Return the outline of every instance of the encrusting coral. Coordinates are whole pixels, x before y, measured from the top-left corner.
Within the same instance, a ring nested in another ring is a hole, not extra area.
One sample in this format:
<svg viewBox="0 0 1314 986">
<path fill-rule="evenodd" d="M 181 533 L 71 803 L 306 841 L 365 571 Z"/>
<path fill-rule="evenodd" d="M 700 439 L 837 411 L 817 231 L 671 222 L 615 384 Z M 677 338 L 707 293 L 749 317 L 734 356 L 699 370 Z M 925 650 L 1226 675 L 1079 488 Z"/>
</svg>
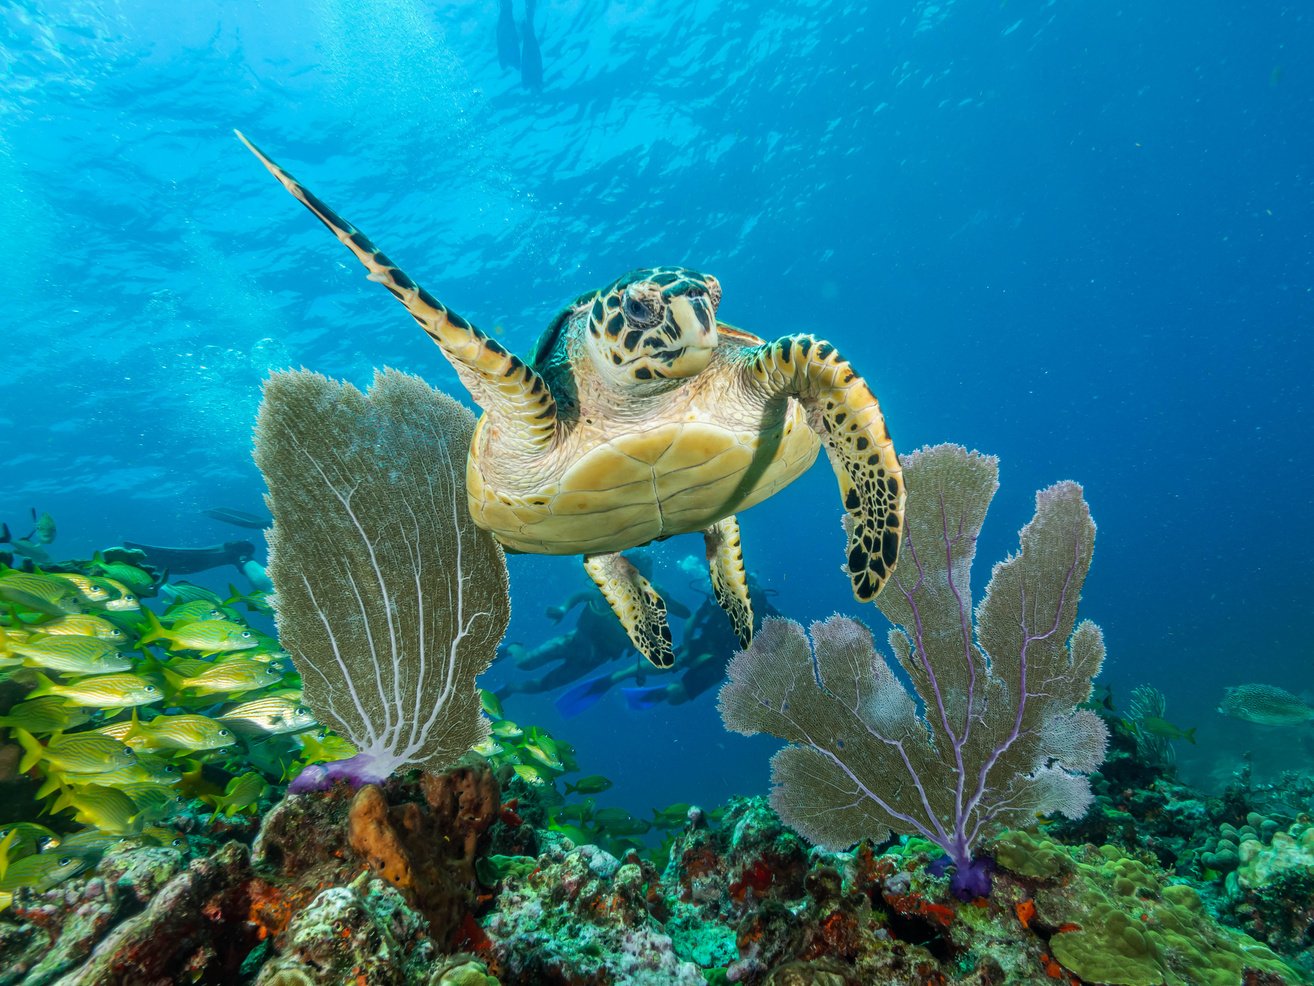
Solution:
<svg viewBox="0 0 1314 986">
<path fill-rule="evenodd" d="M 1075 626 L 1077 605 L 1092 554 L 1095 529 L 1078 484 L 1065 481 L 1036 494 L 1036 515 L 1021 533 L 1021 552 L 996 565 L 974 623 L 969 574 L 979 530 L 998 483 L 996 459 L 944 444 L 909 455 L 903 464 L 909 492 L 901 564 L 876 604 L 894 625 L 888 643 L 925 709 L 923 714 L 860 623 L 838 616 L 812 626 L 812 647 L 797 622 L 770 619 L 751 646 L 733 659 L 718 705 L 728 728 L 746 734 L 769 732 L 791 743 L 772 760 L 772 803 L 785 821 L 816 844 L 837 849 L 894 832 L 918 834 L 942 848 L 954 869 L 954 890 L 969 898 L 989 890 L 989 863 L 972 855 L 978 840 L 1011 824 L 1024 824 L 1040 812 L 1080 818 L 1092 800 L 1087 776 L 1103 759 L 1108 731 L 1096 714 L 1076 706 L 1088 699 L 1105 651 L 1100 630 L 1087 620 Z"/>
<path fill-rule="evenodd" d="M 1162 983 L 1225 986 L 1245 982 L 1275 982 L 1292 975 L 1291 970 L 1274 952 L 1247 936 L 1223 928 L 1211 919 L 1194 887 L 1168 881 L 1154 866 L 1113 846 L 1071 848 L 1042 837 L 1012 831 L 1002 836 L 995 848 L 999 865 L 1035 882 L 1030 917 L 1038 926 L 1053 930 L 1048 944 L 1054 958 L 1085 981 L 1126 986 L 1158 986 Z M 1252 974 L 1268 975 L 1268 979 L 1246 978 Z"/>
<path fill-rule="evenodd" d="M 456 934 L 465 916 L 473 910 L 476 886 L 475 862 L 490 826 L 499 818 L 500 788 L 489 766 L 481 760 L 437 774 L 423 774 L 419 781 L 425 804 L 410 801 L 391 805 L 378 785 L 365 785 L 354 795 L 348 818 L 349 842 L 354 851 L 368 861 L 372 870 L 406 895 L 429 922 L 429 933 L 436 941 L 447 942 Z"/>
<path fill-rule="evenodd" d="M 267 383 L 255 434 L 255 458 L 267 480 L 274 525 L 268 536 L 279 636 L 304 678 L 304 700 L 318 718 L 352 743 L 359 753 L 346 761 L 306 769 L 292 785 L 297 792 L 322 787 L 340 775 L 357 783 L 378 782 L 405 765 L 441 769 L 489 737 L 474 680 L 490 664 L 510 616 L 503 551 L 491 535 L 475 526 L 466 507 L 465 458 L 473 430 L 473 416 L 453 400 L 414 377 L 391 371 L 377 372 L 369 394 L 308 371 L 274 373 Z"/>
</svg>

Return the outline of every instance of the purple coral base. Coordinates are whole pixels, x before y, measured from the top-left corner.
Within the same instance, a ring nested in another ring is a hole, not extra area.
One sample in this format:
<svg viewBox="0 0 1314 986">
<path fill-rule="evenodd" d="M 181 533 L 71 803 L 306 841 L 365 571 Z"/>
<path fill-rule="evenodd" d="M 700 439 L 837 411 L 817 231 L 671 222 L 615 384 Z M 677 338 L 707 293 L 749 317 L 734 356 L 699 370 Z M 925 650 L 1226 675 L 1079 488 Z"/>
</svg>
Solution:
<svg viewBox="0 0 1314 986">
<path fill-rule="evenodd" d="M 952 868 L 953 872 L 950 878 L 950 889 L 959 900 L 967 901 L 989 896 L 992 888 L 992 876 L 996 866 L 995 861 L 991 858 L 983 855 L 974 857 L 963 863 L 955 863 L 947 853 L 934 861 L 928 866 L 928 872 L 933 876 L 942 876 Z"/>
<path fill-rule="evenodd" d="M 386 774 L 380 776 L 376 759 L 366 754 L 357 754 L 351 758 L 320 764 L 307 765 L 288 786 L 288 793 L 298 794 L 327 790 L 340 780 L 345 781 L 353 788 L 358 788 L 366 784 L 379 783 L 386 779 Z"/>
</svg>

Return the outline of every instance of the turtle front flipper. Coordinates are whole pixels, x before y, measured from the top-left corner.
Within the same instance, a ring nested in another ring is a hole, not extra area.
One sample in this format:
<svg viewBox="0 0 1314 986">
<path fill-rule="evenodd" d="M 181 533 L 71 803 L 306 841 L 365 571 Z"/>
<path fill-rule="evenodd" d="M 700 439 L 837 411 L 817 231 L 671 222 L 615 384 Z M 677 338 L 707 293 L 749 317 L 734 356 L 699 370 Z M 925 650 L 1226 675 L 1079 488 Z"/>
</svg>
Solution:
<svg viewBox="0 0 1314 986">
<path fill-rule="evenodd" d="M 901 468 L 875 394 L 832 345 L 808 335 L 795 335 L 743 351 L 747 374 L 769 394 L 797 397 L 808 412 L 809 420 L 824 441 L 850 521 L 846 567 L 856 599 L 865 603 L 877 595 L 895 568 L 904 525 L 905 491 Z"/>
<path fill-rule="evenodd" d="M 666 615 L 666 604 L 647 579 L 621 553 L 587 555 L 584 560 L 585 570 L 602 592 L 636 649 L 657 668 L 670 668 L 674 662 L 672 638 Z"/>
<path fill-rule="evenodd" d="M 357 258 L 369 271 L 368 279 L 381 284 L 398 299 L 449 360 L 476 402 L 485 410 L 497 415 L 499 429 L 506 437 L 531 452 L 546 448 L 555 440 L 556 404 L 544 380 L 534 369 L 433 297 L 372 244 L 365 235 L 343 219 L 236 130 L 239 139 L 296 199 L 308 208 Z"/>
<path fill-rule="evenodd" d="M 739 525 L 735 516 L 731 515 L 704 530 L 706 552 L 715 598 L 730 620 L 741 647 L 746 648 L 751 644 L 753 633 L 753 616 L 746 575 L 743 563 Z"/>
</svg>

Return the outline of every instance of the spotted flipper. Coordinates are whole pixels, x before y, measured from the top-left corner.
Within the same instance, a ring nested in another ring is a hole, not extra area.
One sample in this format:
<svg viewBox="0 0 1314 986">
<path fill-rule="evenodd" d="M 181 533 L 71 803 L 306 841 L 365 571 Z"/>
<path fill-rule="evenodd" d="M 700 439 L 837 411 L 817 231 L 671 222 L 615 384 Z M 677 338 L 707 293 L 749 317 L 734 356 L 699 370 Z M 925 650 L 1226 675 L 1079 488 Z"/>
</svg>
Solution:
<svg viewBox="0 0 1314 986">
<path fill-rule="evenodd" d="M 527 452 L 546 448 L 555 439 L 556 404 L 544 380 L 534 369 L 433 297 L 379 251 L 365 235 L 343 219 L 237 131 L 237 136 L 292 195 L 305 206 L 369 269 L 368 279 L 381 284 L 398 299 L 449 360 L 477 403 L 485 410 L 497 415 L 499 428 L 508 439 L 523 444 Z"/>
<path fill-rule="evenodd" d="M 904 526 L 905 490 L 900 466 L 877 399 L 861 377 L 832 345 L 808 335 L 795 335 L 743 351 L 746 371 L 756 384 L 770 393 L 796 397 L 804 406 L 811 421 L 825 443 L 850 523 L 846 566 L 856 598 L 864 603 L 875 598 L 895 568 Z"/>
<path fill-rule="evenodd" d="M 732 514 L 703 531 L 712 585 L 717 602 L 729 617 L 741 647 L 746 648 L 751 644 L 753 633 L 753 617 L 746 575 L 743 563 L 739 526 L 736 518 Z"/>
<path fill-rule="evenodd" d="M 627 559 L 618 553 L 585 556 L 585 570 L 602 592 L 636 648 L 650 663 L 659 668 L 670 668 L 674 662 L 672 638 L 667 619 L 665 602 L 652 586 Z"/>
</svg>

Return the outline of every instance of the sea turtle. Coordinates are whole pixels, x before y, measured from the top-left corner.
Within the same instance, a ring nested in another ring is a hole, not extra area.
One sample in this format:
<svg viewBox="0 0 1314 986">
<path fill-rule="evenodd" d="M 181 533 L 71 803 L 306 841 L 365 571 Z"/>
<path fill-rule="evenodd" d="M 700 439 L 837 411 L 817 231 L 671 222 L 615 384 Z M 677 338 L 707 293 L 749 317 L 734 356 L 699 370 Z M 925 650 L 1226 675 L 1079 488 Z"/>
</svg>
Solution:
<svg viewBox="0 0 1314 986">
<path fill-rule="evenodd" d="M 846 568 L 858 601 L 874 599 L 895 567 L 902 531 L 905 494 L 900 466 L 876 397 L 833 344 L 799 333 L 770 342 L 716 320 L 722 289 L 715 277 L 677 266 L 632 270 L 604 288 L 581 295 L 554 319 L 526 362 L 442 304 L 375 248 L 369 240 L 239 133 L 239 137 L 288 191 L 309 209 L 403 305 L 441 350 L 484 413 L 476 426 L 467 463 L 468 505 L 474 520 L 511 551 L 580 556 L 638 650 L 660 668 L 674 663 L 665 603 L 621 551 L 688 532 L 703 532 L 714 592 L 745 648 L 752 639 L 752 617 L 735 513 L 772 496 L 809 468 L 823 442 L 838 480 L 849 532 Z"/>
</svg>

